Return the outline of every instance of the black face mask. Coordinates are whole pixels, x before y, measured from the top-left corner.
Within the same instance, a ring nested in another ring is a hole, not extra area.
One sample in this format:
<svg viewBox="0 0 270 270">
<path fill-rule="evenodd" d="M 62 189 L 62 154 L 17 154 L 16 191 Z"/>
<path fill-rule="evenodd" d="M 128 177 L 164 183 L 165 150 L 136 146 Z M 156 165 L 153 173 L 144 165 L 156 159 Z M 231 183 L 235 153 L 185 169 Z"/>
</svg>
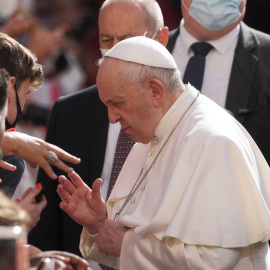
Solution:
<svg viewBox="0 0 270 270">
<path fill-rule="evenodd" d="M 18 95 L 16 85 L 14 85 L 16 97 L 17 114 L 16 118 L 13 124 L 11 124 L 7 121 L 7 117 L 5 122 L 6 128 L 6 130 L 13 128 L 17 125 L 16 124 L 21 116 L 22 112 L 20 104 Z"/>
</svg>

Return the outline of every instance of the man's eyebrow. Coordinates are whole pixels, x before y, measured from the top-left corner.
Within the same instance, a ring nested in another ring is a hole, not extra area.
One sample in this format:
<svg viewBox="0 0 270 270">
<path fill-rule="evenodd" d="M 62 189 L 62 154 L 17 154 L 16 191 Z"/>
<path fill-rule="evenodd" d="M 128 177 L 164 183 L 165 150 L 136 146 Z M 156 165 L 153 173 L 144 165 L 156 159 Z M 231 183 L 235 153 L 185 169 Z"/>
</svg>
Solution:
<svg viewBox="0 0 270 270">
<path fill-rule="evenodd" d="M 118 37 L 120 39 L 122 39 L 133 36 L 135 35 L 131 33 L 126 33 L 128 34 L 124 34 Z"/>
<path fill-rule="evenodd" d="M 108 34 L 101 34 L 100 37 L 112 37 Z"/>
<path fill-rule="evenodd" d="M 123 34 L 119 36 L 116 37 L 119 39 L 124 39 L 128 37 L 138 36 L 136 35 L 138 34 L 132 33 L 125 33 L 127 34 Z M 106 37 L 111 38 L 112 36 L 108 34 L 101 34 L 100 37 L 103 38 L 101 37 Z"/>
<path fill-rule="evenodd" d="M 124 101 L 124 99 L 120 97 L 114 97 L 116 98 L 111 98 L 107 100 L 104 101 L 104 103 L 112 103 L 112 104 Z"/>
</svg>

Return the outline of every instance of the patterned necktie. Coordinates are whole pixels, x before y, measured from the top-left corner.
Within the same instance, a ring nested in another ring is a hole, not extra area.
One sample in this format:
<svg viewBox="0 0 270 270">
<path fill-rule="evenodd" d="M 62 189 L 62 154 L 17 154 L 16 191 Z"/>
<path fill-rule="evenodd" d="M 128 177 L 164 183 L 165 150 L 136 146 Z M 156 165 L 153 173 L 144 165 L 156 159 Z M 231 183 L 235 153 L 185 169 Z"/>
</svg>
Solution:
<svg viewBox="0 0 270 270">
<path fill-rule="evenodd" d="M 213 47 L 211 44 L 204 42 L 196 42 L 191 45 L 191 48 L 194 52 L 194 56 L 192 56 L 189 60 L 184 74 L 183 81 L 185 84 L 189 82 L 192 85 L 198 90 L 201 91 L 202 84 L 203 80 L 205 65 L 205 57 L 208 53 Z"/>
<path fill-rule="evenodd" d="M 134 142 L 129 134 L 126 134 L 121 128 L 118 139 L 115 152 L 112 168 L 109 184 L 107 196 L 106 202 L 107 201 L 110 195 L 114 185 L 120 172 L 123 165 L 134 143 Z M 101 264 L 100 265 L 103 270 L 113 270 L 115 269 Z"/>
<path fill-rule="evenodd" d="M 112 168 L 111 173 L 108 190 L 107 197 L 106 201 L 109 197 L 116 181 L 118 176 L 125 161 L 134 143 L 134 142 L 129 134 L 126 134 L 121 128 L 118 139 L 115 152 Z"/>
</svg>

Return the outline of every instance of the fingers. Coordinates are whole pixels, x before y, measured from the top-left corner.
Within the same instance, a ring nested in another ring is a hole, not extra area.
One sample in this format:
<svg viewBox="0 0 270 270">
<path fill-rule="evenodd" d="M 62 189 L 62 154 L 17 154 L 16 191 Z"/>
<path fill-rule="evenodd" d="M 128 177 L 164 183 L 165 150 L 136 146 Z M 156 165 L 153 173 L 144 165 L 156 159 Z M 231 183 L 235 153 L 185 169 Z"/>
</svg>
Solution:
<svg viewBox="0 0 270 270">
<path fill-rule="evenodd" d="M 63 185 L 58 185 L 57 188 L 57 192 L 61 199 L 62 200 L 65 202 L 70 195 L 64 188 Z"/>
<path fill-rule="evenodd" d="M 51 179 L 58 179 L 51 167 L 53 165 L 66 172 L 71 172 L 73 169 L 65 164 L 59 159 L 75 164 L 79 164 L 81 160 L 58 147 L 48 143 L 40 139 L 24 134 L 17 132 L 5 132 L 1 146 L 4 153 L 11 152 L 19 157 L 23 159 L 33 167 L 38 165 L 48 174 Z M 58 160 L 50 164 L 47 159 L 47 155 L 48 151 L 52 151 L 58 156 Z"/>
<path fill-rule="evenodd" d="M 39 164 L 51 179 L 57 179 L 57 176 L 52 169 L 51 166 L 45 158 L 43 158 L 43 159 Z"/>
<path fill-rule="evenodd" d="M 35 197 L 40 193 L 42 186 L 39 182 L 35 187 L 36 188 L 29 187 L 24 193 L 22 197 L 22 202 L 23 200 L 33 203 L 35 203 Z"/>
<path fill-rule="evenodd" d="M 79 267 L 83 267 L 78 269 L 88 269 L 84 267 L 89 267 L 89 264 L 85 259 L 81 258 L 78 256 L 72 254 L 71 256 L 70 254 L 70 261 L 71 265 L 76 267 L 76 269 Z"/>
<path fill-rule="evenodd" d="M 24 193 L 22 196 L 22 199 L 26 198 L 28 195 L 33 189 L 32 187 L 29 187 Z"/>
<path fill-rule="evenodd" d="M 73 171 L 73 168 L 72 168 L 68 166 L 60 160 L 57 161 L 52 164 L 57 167 L 63 171 L 69 173 Z"/>
<path fill-rule="evenodd" d="M 95 180 L 92 186 L 92 198 L 97 201 L 99 202 L 103 202 L 102 196 L 101 193 L 101 188 L 102 180 L 103 179 L 99 178 Z"/>
<path fill-rule="evenodd" d="M 69 194 L 71 194 L 75 191 L 76 187 L 74 186 L 70 180 L 69 180 L 64 176 L 59 176 L 59 183 L 61 184 L 60 186 L 62 185 L 64 190 Z M 65 199 L 65 198 L 66 197 L 62 198 Z"/>
<path fill-rule="evenodd" d="M 85 184 L 78 174 L 74 171 L 73 171 L 69 173 L 68 174 L 68 175 L 70 178 L 75 187 L 77 187 L 77 188 L 81 186 L 84 186 Z"/>
<path fill-rule="evenodd" d="M 51 144 L 48 144 L 50 149 L 49 150 L 53 151 L 56 155 L 57 153 L 58 158 L 67 162 L 74 164 L 79 164 L 81 161 L 81 159 L 72 155 L 58 147 Z"/>
<path fill-rule="evenodd" d="M 13 165 L 2 160 L 0 160 L 0 168 L 2 168 L 9 171 L 15 171 L 16 170 L 16 166 Z"/>
<path fill-rule="evenodd" d="M 84 259 L 72 253 L 61 251 L 45 251 L 47 252 L 42 252 L 43 256 L 49 256 L 47 257 L 54 256 L 59 256 L 63 257 L 63 260 L 66 264 L 67 262 L 67 267 L 72 267 L 66 269 L 85 269 L 90 270 L 89 265 L 89 263 Z"/>
<path fill-rule="evenodd" d="M 51 167 L 51 165 L 53 165 L 61 170 L 65 172 L 70 173 L 73 171 L 73 168 L 67 165 L 63 162 L 62 163 L 61 159 L 74 164 L 78 164 L 82 161 L 80 159 L 72 155 L 71 155 L 60 148 L 57 147 L 49 144 L 52 148 L 53 152 L 57 155 L 58 159 L 58 160 L 50 164 L 46 158 L 45 159 L 44 158 L 45 162 L 40 164 L 40 165 L 49 176 L 50 178 L 55 179 L 57 178 L 56 174 L 53 171 Z M 47 150 L 46 154 L 48 152 Z"/>
<path fill-rule="evenodd" d="M 45 195 L 41 195 L 41 199 L 39 203 L 36 204 L 38 208 L 38 209 L 40 212 L 46 207 L 47 203 L 47 201 Z"/>
<path fill-rule="evenodd" d="M 55 252 L 54 253 L 54 254 L 63 256 L 69 259 L 69 263 L 77 269 L 77 267 L 85 267 L 89 267 L 89 263 L 84 259 L 74 254 L 67 252 L 63 252 L 57 251 Z M 84 269 L 86 268 L 82 268 Z"/>
<path fill-rule="evenodd" d="M 57 192 L 62 201 L 60 204 L 61 209 L 65 211 L 66 207 L 64 207 L 68 205 L 67 201 L 68 202 L 69 200 L 71 195 L 70 195 L 73 191 L 74 193 L 75 188 L 72 183 L 63 176 L 60 176 L 59 179 L 60 184 L 57 187 Z M 62 208 L 63 206 L 64 208 L 64 209 Z"/>
<path fill-rule="evenodd" d="M 57 167 L 63 171 L 67 172 L 68 173 L 73 171 L 73 168 L 70 167 L 65 164 L 60 160 L 58 160 L 52 164 L 51 164 L 46 160 L 47 159 L 42 157 L 43 160 L 39 162 L 40 167 L 44 168 L 43 169 L 48 175 L 51 179 L 57 179 L 57 175 L 54 172 L 51 166 L 52 165 L 56 166 Z"/>
</svg>

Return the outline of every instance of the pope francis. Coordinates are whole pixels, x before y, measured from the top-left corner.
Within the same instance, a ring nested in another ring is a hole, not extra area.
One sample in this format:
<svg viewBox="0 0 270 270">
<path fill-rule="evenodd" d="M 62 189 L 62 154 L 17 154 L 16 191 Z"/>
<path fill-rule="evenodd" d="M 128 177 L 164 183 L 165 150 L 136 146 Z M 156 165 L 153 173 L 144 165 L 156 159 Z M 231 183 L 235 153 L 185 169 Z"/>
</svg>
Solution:
<svg viewBox="0 0 270 270">
<path fill-rule="evenodd" d="M 59 185 L 57 191 L 62 200 L 60 207 L 77 222 L 84 226 L 81 238 L 80 248 L 84 257 L 121 270 L 188 269 L 232 269 L 257 270 L 270 269 L 270 259 L 268 241 L 270 234 L 270 170 L 265 160 L 255 143 L 243 127 L 228 113 L 198 91 L 190 84 L 184 85 L 180 78 L 180 73 L 170 53 L 160 43 L 145 37 L 133 37 L 120 42 L 111 49 L 100 62 L 97 83 L 100 99 L 107 106 L 110 123 L 119 122 L 126 133 L 130 134 L 136 143 L 128 156 L 107 203 L 103 202 L 100 191 L 102 180 L 97 179 L 90 190 L 75 172 L 68 174 L 71 181 L 63 176 L 59 177 Z"/>
</svg>

